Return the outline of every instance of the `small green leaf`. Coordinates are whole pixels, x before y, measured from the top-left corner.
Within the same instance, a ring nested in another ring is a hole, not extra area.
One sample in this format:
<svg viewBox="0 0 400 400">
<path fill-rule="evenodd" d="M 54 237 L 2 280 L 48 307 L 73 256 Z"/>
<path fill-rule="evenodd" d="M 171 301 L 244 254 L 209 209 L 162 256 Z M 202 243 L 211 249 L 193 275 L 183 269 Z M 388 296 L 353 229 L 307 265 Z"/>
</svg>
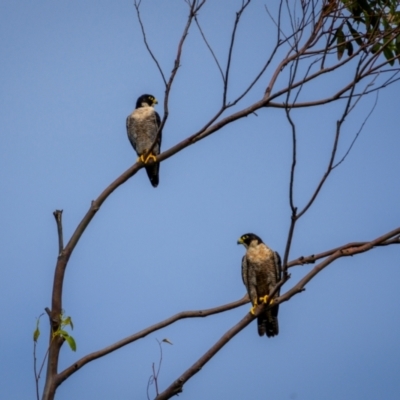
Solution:
<svg viewBox="0 0 400 400">
<path fill-rule="evenodd" d="M 38 342 L 37 341 L 40 335 L 40 331 L 38 327 L 37 326 L 33 334 L 33 338 L 34 342 Z"/>
<path fill-rule="evenodd" d="M 37 341 L 40 335 L 39 324 L 40 318 L 41 317 L 37 318 L 36 327 L 35 331 L 34 329 L 33 338 L 34 342 L 38 342 Z"/>
<path fill-rule="evenodd" d="M 71 317 L 70 316 L 66 318 L 62 321 L 62 323 L 65 327 L 66 326 L 70 325 L 71 327 L 71 329 L 73 329 L 73 325 Z"/>
<path fill-rule="evenodd" d="M 354 39 L 359 46 L 361 46 L 363 45 L 363 41 L 362 41 L 360 33 L 352 27 L 352 25 L 348 22 L 347 21 L 347 25 Z"/>
<path fill-rule="evenodd" d="M 346 41 L 345 36 L 341 28 L 339 28 L 337 32 L 337 45 L 338 43 L 337 51 L 337 55 L 339 61 L 341 59 L 346 48 Z"/>
<path fill-rule="evenodd" d="M 376 15 L 370 15 L 370 20 L 371 28 L 374 29 L 378 29 L 380 22 L 380 16 Z"/>
<path fill-rule="evenodd" d="M 71 336 L 67 336 L 69 337 L 65 337 L 65 339 L 69 345 L 72 351 L 76 351 L 76 343 L 73 337 Z"/>
<path fill-rule="evenodd" d="M 381 44 L 380 43 L 376 43 L 373 47 L 372 45 L 371 52 L 373 54 L 377 53 L 376 52 L 380 50 L 381 46 Z"/>
<path fill-rule="evenodd" d="M 346 47 L 348 56 L 352 56 L 353 52 L 353 46 L 351 42 L 347 42 Z"/>
<path fill-rule="evenodd" d="M 394 62 L 393 56 L 394 58 L 394 56 L 391 50 L 387 47 L 386 46 L 383 50 L 383 53 L 385 57 L 388 61 L 391 66 L 393 66 Z"/>
<path fill-rule="evenodd" d="M 392 22 L 395 26 L 396 25 L 400 24 L 400 11 L 395 11 L 397 12 L 392 13 L 391 24 Z"/>
<path fill-rule="evenodd" d="M 373 12 L 372 11 L 369 5 L 367 0 L 358 0 L 357 2 L 358 6 L 362 7 L 361 8 L 369 13 Z"/>
<path fill-rule="evenodd" d="M 395 41 L 395 50 L 394 50 L 397 57 L 398 62 L 400 63 L 400 36 L 398 36 Z"/>
<path fill-rule="evenodd" d="M 59 334 L 57 335 L 64 337 L 65 340 L 68 336 L 69 338 L 69 333 L 67 331 L 60 329 L 57 333 Z"/>
</svg>

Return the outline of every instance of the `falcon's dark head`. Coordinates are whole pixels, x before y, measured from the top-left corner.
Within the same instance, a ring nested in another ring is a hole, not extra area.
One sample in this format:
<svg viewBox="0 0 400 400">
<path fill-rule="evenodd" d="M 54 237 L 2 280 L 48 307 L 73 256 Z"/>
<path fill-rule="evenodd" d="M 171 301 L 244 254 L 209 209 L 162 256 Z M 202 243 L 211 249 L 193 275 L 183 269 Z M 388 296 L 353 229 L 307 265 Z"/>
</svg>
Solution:
<svg viewBox="0 0 400 400">
<path fill-rule="evenodd" d="M 259 244 L 263 243 L 262 239 L 256 235 L 252 233 L 248 233 L 243 235 L 238 239 L 237 244 L 242 244 L 247 248 L 250 246 L 251 242 L 256 241 L 258 245 Z"/>
<path fill-rule="evenodd" d="M 136 108 L 145 107 L 151 106 L 149 107 L 151 107 L 158 103 L 157 99 L 152 95 L 146 94 L 142 95 L 137 99 L 136 105 Z"/>
</svg>

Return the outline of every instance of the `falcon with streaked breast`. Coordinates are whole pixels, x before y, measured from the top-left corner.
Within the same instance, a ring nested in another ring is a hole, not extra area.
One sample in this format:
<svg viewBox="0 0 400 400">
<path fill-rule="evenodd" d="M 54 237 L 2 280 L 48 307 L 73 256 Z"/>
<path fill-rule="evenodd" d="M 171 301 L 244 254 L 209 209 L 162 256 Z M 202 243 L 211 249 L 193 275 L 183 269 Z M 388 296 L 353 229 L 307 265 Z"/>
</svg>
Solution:
<svg viewBox="0 0 400 400">
<path fill-rule="evenodd" d="M 267 303 L 273 304 L 273 299 L 269 298 L 274 288 L 281 278 L 281 262 L 279 254 L 264 244 L 260 237 L 252 233 L 241 235 L 237 243 L 245 245 L 246 253 L 242 260 L 242 278 L 252 304 L 251 313 L 253 314 L 258 304 Z M 269 337 L 273 337 L 279 333 L 278 317 L 279 305 L 276 305 L 258 315 L 258 333 L 261 337 L 265 334 Z M 274 298 L 279 297 L 279 290 L 274 294 Z"/>
<path fill-rule="evenodd" d="M 137 99 L 135 110 L 128 116 L 126 122 L 127 132 L 129 140 L 139 157 L 138 160 L 142 161 L 146 165 L 151 158 L 154 162 L 153 163 L 145 167 L 148 176 L 153 187 L 157 187 L 159 182 L 159 170 L 160 166 L 158 162 L 155 162 L 156 156 L 160 154 L 162 132 L 158 132 L 161 122 L 159 114 L 155 111 L 154 106 L 158 103 L 155 97 L 148 94 L 144 94 Z M 155 140 L 156 142 L 151 152 L 150 152 L 145 159 L 145 156 L 149 151 Z"/>
</svg>

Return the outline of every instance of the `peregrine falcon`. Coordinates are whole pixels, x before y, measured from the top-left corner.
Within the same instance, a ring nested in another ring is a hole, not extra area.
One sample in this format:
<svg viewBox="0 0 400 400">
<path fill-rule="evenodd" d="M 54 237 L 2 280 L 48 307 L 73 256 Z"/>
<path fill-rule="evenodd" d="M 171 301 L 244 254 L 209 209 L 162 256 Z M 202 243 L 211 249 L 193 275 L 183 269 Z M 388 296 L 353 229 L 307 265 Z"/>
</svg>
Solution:
<svg viewBox="0 0 400 400">
<path fill-rule="evenodd" d="M 245 255 L 242 260 L 242 278 L 253 306 L 250 311 L 253 314 L 259 302 L 266 303 L 269 299 L 269 295 L 281 278 L 281 262 L 279 254 L 270 249 L 257 235 L 250 233 L 241 236 L 237 242 L 239 244 L 243 244 L 247 250 Z M 258 317 L 258 333 L 261 337 L 265 334 L 269 337 L 273 337 L 279 333 L 278 318 L 278 313 L 279 305 L 277 305 L 261 313 Z M 273 297 L 279 297 L 279 291 Z M 273 305 L 273 298 L 269 303 Z"/>
<path fill-rule="evenodd" d="M 158 138 L 157 134 L 160 124 L 160 116 L 154 109 L 154 105 L 158 103 L 155 97 L 151 95 L 145 94 L 137 98 L 136 108 L 127 118 L 126 122 L 128 138 L 139 157 L 138 162 L 139 160 L 146 164 L 151 159 L 156 160 L 156 156 L 160 154 L 162 132 L 159 133 Z M 159 182 L 159 163 L 154 162 L 153 164 L 145 167 L 148 176 L 153 187 L 157 187 Z M 145 154 L 149 151 L 156 138 L 157 141 L 149 155 L 144 159 Z"/>
</svg>

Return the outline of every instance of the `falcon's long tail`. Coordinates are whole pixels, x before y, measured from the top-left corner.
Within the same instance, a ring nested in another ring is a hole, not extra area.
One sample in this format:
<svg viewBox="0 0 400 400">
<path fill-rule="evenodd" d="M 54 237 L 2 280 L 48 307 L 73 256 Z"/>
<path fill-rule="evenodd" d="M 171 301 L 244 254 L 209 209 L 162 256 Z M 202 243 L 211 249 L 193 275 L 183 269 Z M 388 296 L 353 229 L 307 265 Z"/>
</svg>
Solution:
<svg viewBox="0 0 400 400">
<path fill-rule="evenodd" d="M 153 187 L 157 187 L 159 183 L 159 172 L 160 164 L 158 163 L 154 163 L 150 166 L 146 167 L 146 171 L 150 181 Z"/>
<path fill-rule="evenodd" d="M 279 332 L 278 315 L 277 317 L 278 311 L 278 306 L 266 311 L 258 316 L 258 334 L 262 337 L 265 333 L 269 337 L 277 336 Z"/>
</svg>

